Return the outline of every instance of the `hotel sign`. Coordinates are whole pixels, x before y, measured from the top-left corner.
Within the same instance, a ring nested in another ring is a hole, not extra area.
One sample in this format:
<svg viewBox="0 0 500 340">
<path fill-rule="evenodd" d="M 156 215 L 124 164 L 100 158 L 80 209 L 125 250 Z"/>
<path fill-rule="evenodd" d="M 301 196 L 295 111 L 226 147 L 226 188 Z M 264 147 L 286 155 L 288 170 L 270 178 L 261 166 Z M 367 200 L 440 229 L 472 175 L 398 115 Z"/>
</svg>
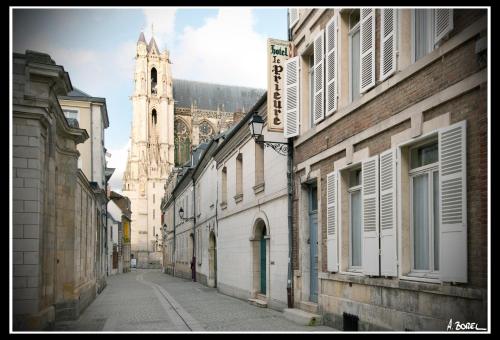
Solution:
<svg viewBox="0 0 500 340">
<path fill-rule="evenodd" d="M 283 92 L 284 86 L 283 82 L 284 76 L 284 67 L 285 61 L 291 57 L 291 43 L 287 41 L 272 39 L 269 38 L 267 44 L 267 67 L 268 77 L 267 100 L 267 115 L 268 131 L 283 132 L 283 117 L 284 107 Z"/>
</svg>

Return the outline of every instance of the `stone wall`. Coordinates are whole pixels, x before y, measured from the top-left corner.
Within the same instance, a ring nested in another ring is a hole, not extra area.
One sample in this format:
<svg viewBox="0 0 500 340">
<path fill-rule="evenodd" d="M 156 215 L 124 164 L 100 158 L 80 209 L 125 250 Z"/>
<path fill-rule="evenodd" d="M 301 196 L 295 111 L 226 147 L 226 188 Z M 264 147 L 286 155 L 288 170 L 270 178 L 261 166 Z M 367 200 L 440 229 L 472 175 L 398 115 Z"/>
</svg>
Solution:
<svg viewBox="0 0 500 340">
<path fill-rule="evenodd" d="M 89 137 L 86 131 L 69 125 L 65 118 L 57 100 L 57 95 L 65 95 L 72 89 L 68 75 L 46 54 L 30 51 L 25 54 L 14 54 L 13 135 L 13 209 L 13 312 L 14 330 L 39 330 L 49 328 L 54 323 L 56 316 L 54 305 L 72 297 L 74 293 L 73 288 L 65 285 L 73 280 L 69 277 L 73 272 L 74 250 L 75 195 L 78 151 L 75 146 Z"/>
</svg>

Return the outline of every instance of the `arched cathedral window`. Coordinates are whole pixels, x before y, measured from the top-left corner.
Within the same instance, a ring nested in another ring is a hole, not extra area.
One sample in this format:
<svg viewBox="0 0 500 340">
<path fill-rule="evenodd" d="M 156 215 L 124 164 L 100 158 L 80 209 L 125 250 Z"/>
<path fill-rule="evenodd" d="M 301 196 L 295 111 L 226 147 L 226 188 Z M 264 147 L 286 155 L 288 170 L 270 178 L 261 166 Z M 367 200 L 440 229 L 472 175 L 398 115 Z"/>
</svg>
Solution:
<svg viewBox="0 0 500 340">
<path fill-rule="evenodd" d="M 157 113 L 155 109 L 153 109 L 152 112 L 152 122 L 155 126 L 157 122 Z"/>
<path fill-rule="evenodd" d="M 157 93 L 157 72 L 156 68 L 153 67 L 151 70 L 151 93 L 156 95 Z"/>
<path fill-rule="evenodd" d="M 208 121 L 204 121 L 200 124 L 199 129 L 199 141 L 200 145 L 202 143 L 209 142 L 209 141 L 214 134 L 214 130 L 211 125 Z"/>
<path fill-rule="evenodd" d="M 181 165 L 190 159 L 191 143 L 190 136 L 190 132 L 188 128 L 185 123 L 181 119 L 176 119 L 174 127 L 174 136 L 175 134 L 174 142 L 175 152 L 174 159 L 176 165 Z"/>
</svg>

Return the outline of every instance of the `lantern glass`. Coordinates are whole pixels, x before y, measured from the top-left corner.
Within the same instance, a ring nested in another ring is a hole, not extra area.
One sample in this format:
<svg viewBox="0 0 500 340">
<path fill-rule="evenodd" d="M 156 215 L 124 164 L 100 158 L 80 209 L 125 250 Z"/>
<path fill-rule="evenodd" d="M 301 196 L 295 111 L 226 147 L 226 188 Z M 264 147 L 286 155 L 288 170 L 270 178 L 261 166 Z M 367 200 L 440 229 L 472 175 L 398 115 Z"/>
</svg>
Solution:
<svg viewBox="0 0 500 340">
<path fill-rule="evenodd" d="M 262 134 L 263 126 L 264 122 L 261 116 L 256 113 L 255 112 L 249 124 L 250 132 L 253 137 L 256 138 L 260 137 Z"/>
<path fill-rule="evenodd" d="M 179 209 L 179 215 L 182 219 L 184 215 L 184 211 L 182 207 Z"/>
</svg>

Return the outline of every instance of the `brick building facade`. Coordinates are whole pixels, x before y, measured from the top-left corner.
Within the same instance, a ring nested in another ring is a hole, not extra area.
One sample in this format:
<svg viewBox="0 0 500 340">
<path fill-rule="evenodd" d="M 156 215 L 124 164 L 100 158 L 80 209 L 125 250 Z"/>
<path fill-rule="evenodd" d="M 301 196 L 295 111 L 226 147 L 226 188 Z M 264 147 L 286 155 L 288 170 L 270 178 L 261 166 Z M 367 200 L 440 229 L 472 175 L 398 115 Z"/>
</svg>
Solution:
<svg viewBox="0 0 500 340">
<path fill-rule="evenodd" d="M 289 23 L 296 56 L 287 62 L 287 105 L 285 135 L 294 138 L 294 212 L 293 233 L 294 307 L 322 313 L 324 322 L 338 329 L 381 330 L 446 330 L 449 321 L 478 322 L 481 327 L 487 327 L 487 69 L 486 61 L 487 11 L 482 9 L 290 9 Z M 316 249 L 310 242 L 315 236 L 318 240 Z M 298 99 L 289 94 L 295 90 Z"/>
</svg>

